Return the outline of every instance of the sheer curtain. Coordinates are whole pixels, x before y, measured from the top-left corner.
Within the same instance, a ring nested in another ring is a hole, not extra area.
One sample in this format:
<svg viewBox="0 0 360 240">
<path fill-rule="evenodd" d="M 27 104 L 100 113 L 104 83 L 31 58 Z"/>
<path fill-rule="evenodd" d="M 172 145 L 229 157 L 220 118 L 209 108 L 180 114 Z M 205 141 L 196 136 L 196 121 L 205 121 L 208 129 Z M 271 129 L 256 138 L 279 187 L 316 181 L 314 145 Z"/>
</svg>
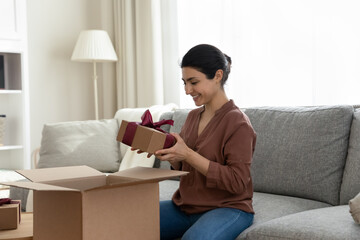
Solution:
<svg viewBox="0 0 360 240">
<path fill-rule="evenodd" d="M 158 104 L 174 103 L 179 104 L 180 93 L 177 80 L 179 75 L 179 71 L 177 63 L 178 56 L 177 31 L 177 20 L 176 1 L 158 0 L 114 0 L 115 38 L 115 45 L 119 58 L 117 65 L 117 80 L 118 108 L 131 107 L 146 107 Z"/>
<path fill-rule="evenodd" d="M 299 105 L 354 104 L 360 104 L 360 95 L 358 90 L 360 86 L 360 1 L 354 0 L 260 0 L 179 0 L 178 5 L 179 39 L 179 53 L 181 57 L 189 49 L 196 44 L 205 43 L 213 44 L 232 57 L 233 62 L 232 69 L 226 88 L 229 97 L 235 100 L 236 104 L 242 107 L 272 105 L 282 106 Z M 181 107 L 194 107 L 192 102 L 180 89 Z"/>
</svg>

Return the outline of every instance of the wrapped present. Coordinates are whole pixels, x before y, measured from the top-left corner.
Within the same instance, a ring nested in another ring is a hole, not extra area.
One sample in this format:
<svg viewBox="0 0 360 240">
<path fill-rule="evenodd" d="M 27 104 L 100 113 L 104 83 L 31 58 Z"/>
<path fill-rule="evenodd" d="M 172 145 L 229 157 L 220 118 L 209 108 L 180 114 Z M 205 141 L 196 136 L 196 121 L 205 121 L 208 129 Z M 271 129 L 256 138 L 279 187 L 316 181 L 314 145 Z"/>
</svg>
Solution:
<svg viewBox="0 0 360 240">
<path fill-rule="evenodd" d="M 21 201 L 19 200 L 12 200 L 9 198 L 3 198 L 1 199 L 0 200 L 0 230 L 4 230 L 17 229 L 19 224 L 21 220 Z"/>
<path fill-rule="evenodd" d="M 171 147 L 175 144 L 176 140 L 171 134 L 167 133 L 160 128 L 163 125 L 168 124 L 173 125 L 173 120 L 162 120 L 158 122 L 153 122 L 151 114 L 147 109 L 141 118 L 142 122 L 130 122 L 123 120 L 120 127 L 117 137 L 117 141 L 121 142 L 136 149 L 138 149 L 144 152 L 153 153 L 158 150 Z"/>
</svg>

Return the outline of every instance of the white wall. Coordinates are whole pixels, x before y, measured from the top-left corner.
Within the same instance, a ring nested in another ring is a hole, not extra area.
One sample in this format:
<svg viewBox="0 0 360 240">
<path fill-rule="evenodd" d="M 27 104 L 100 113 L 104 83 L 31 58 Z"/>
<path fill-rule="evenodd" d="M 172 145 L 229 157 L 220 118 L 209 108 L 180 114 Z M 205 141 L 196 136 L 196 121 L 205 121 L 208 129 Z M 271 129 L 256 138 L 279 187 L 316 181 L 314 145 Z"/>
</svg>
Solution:
<svg viewBox="0 0 360 240">
<path fill-rule="evenodd" d="M 92 78 L 92 64 L 88 63 L 74 62 L 70 60 L 79 33 L 86 29 L 102 29 L 107 31 L 113 40 L 113 12 L 111 0 L 100 1 L 94 0 L 32 0 L 27 2 L 29 65 L 30 113 L 31 152 L 40 146 L 42 128 L 45 123 L 95 119 L 93 83 Z M 112 118 L 116 110 L 115 63 L 97 63 L 99 87 L 99 118 Z"/>
</svg>

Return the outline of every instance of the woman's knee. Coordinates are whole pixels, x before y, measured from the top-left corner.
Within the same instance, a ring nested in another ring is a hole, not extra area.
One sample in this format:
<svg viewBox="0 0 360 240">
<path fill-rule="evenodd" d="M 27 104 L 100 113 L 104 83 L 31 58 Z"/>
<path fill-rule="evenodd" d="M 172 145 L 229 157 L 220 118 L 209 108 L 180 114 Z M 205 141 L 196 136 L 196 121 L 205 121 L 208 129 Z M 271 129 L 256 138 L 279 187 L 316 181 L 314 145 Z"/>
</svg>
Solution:
<svg viewBox="0 0 360 240">
<path fill-rule="evenodd" d="M 160 204 L 160 235 L 161 239 L 173 239 L 182 236 L 184 232 L 188 229 L 190 225 L 188 220 L 186 214 L 181 211 L 178 206 L 177 206 L 171 201 L 161 201 Z"/>
<path fill-rule="evenodd" d="M 252 224 L 253 220 L 253 214 L 244 212 L 240 210 L 236 209 L 228 209 L 225 208 L 221 209 L 217 209 L 210 211 L 202 216 L 192 227 L 187 230 L 182 239 L 183 240 L 200 239 L 213 240 L 211 239 L 218 240 L 222 239 L 226 240 L 231 239 L 235 239 L 238 235 Z"/>
</svg>

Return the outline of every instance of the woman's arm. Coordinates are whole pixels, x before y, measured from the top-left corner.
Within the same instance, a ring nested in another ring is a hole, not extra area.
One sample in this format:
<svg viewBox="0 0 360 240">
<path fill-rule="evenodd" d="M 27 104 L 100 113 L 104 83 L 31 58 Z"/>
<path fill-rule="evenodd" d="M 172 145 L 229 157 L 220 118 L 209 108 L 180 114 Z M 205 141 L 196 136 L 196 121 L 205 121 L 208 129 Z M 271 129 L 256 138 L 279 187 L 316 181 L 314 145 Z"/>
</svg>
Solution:
<svg viewBox="0 0 360 240">
<path fill-rule="evenodd" d="M 169 161 L 171 165 L 172 165 L 174 169 L 179 169 L 181 166 L 181 162 L 184 161 L 186 162 L 194 168 L 201 173 L 206 176 L 209 168 L 210 162 L 209 160 L 199 154 L 188 147 L 178 133 L 170 133 L 176 138 L 177 142 L 173 147 L 166 149 L 159 150 L 155 152 L 155 156 L 162 161 Z"/>
</svg>

